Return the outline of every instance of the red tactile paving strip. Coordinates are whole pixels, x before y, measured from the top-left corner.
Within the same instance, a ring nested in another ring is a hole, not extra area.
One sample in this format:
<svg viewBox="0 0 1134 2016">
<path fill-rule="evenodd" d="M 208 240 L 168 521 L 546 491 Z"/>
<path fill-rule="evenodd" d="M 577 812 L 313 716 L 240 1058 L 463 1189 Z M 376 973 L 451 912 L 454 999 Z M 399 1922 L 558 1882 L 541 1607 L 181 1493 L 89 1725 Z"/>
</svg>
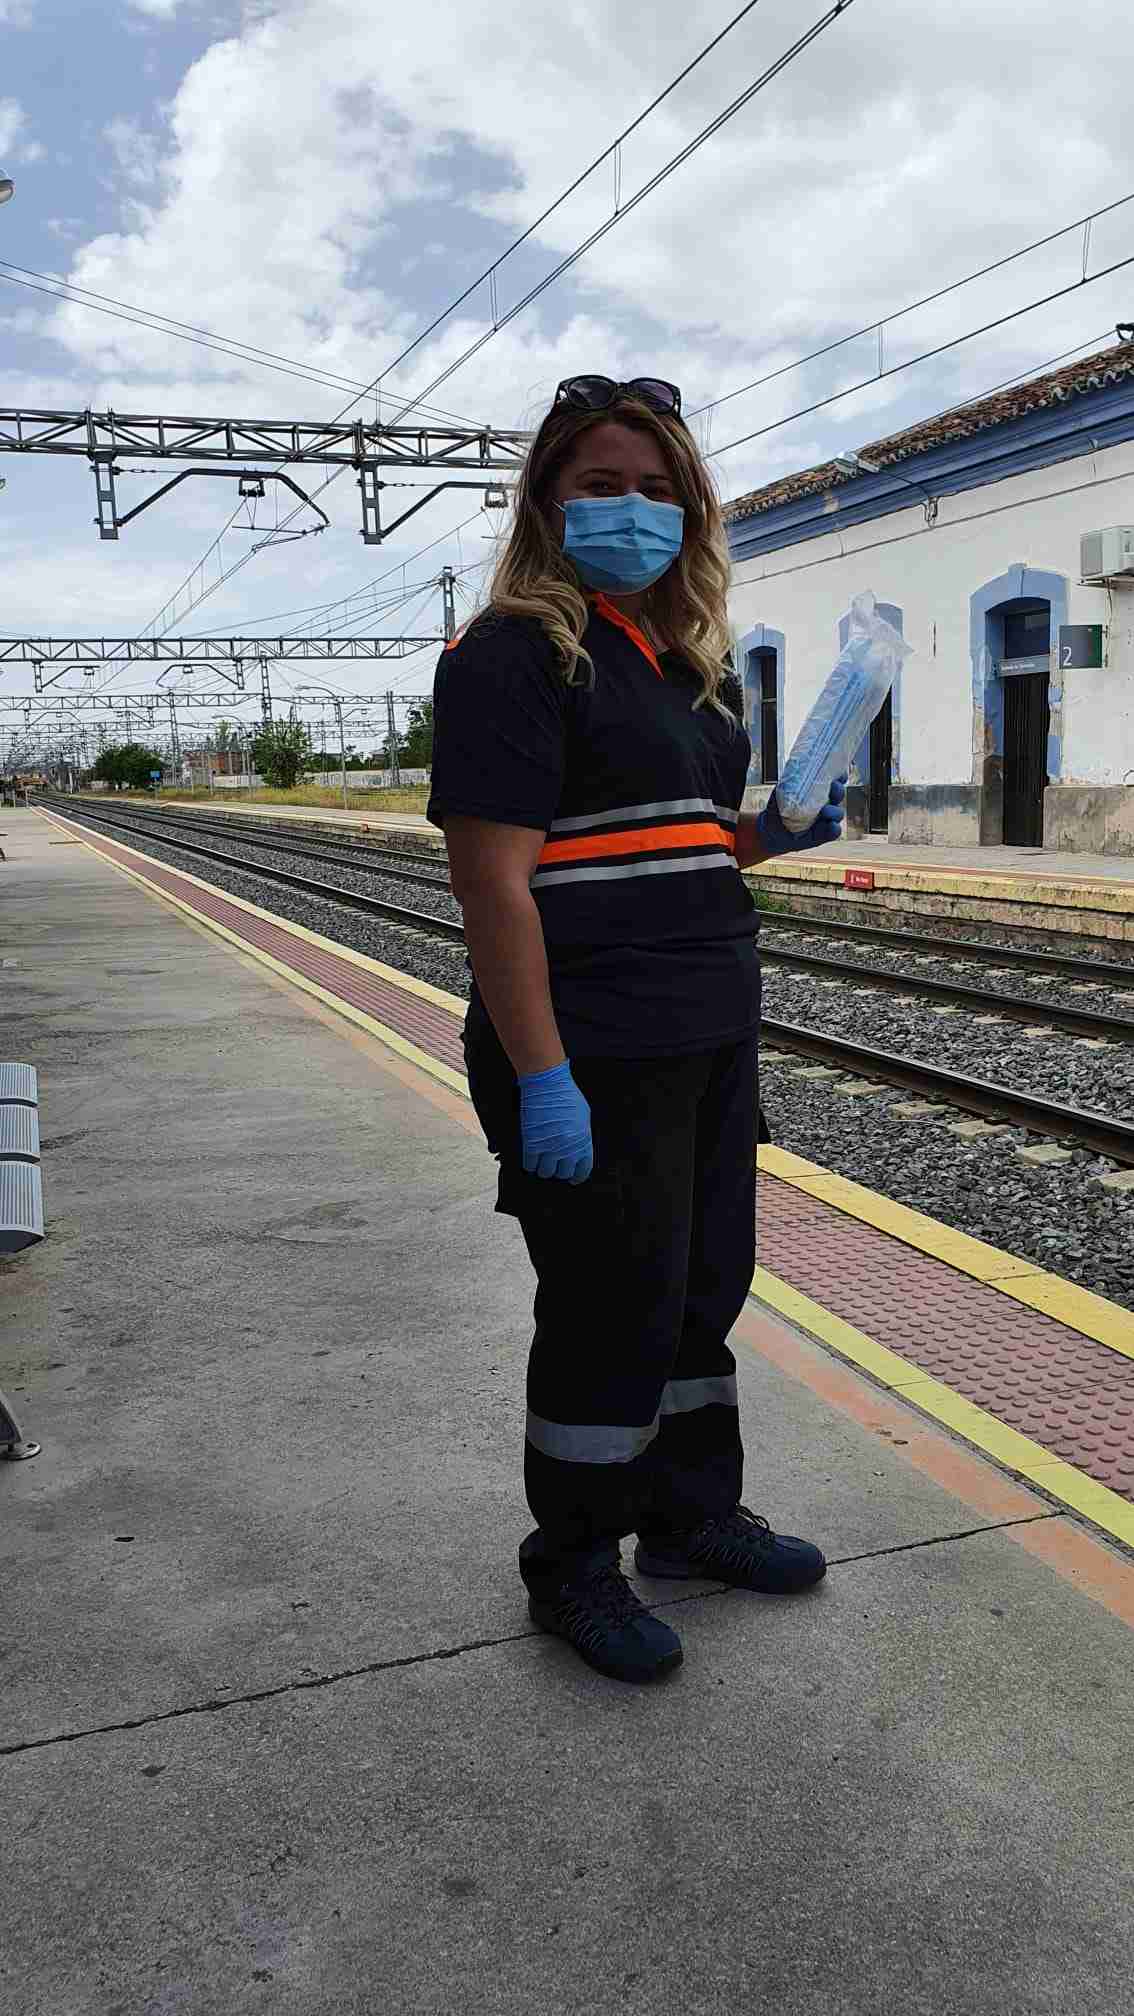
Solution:
<svg viewBox="0 0 1134 2016">
<path fill-rule="evenodd" d="M 758 1258 L 770 1272 L 997 1418 L 1134 1503 L 1134 1361 L 928 1256 L 776 1178 L 760 1172 L 758 1192 Z"/>
<path fill-rule="evenodd" d="M 1134 1503 L 1134 1361 L 768 1174 L 761 1172 L 758 1183 L 758 1252 L 761 1265 L 915 1366 Z M 465 1071 L 459 1019 L 437 1005 L 259 917 L 146 856 L 145 878 L 240 938 L 370 1015 L 454 1070 Z M 137 856 L 84 828 L 88 845 L 139 873 Z"/>
<path fill-rule="evenodd" d="M 388 981 L 330 950 L 293 935 L 279 925 L 242 909 L 218 891 L 204 890 L 147 856 L 144 865 L 145 878 L 207 917 L 225 925 L 235 935 L 368 1014 L 433 1057 L 463 1074 L 465 1069 L 460 1020 L 431 1001 Z M 135 872 L 142 872 L 138 857 L 86 828 L 83 837 L 99 851 Z"/>
</svg>

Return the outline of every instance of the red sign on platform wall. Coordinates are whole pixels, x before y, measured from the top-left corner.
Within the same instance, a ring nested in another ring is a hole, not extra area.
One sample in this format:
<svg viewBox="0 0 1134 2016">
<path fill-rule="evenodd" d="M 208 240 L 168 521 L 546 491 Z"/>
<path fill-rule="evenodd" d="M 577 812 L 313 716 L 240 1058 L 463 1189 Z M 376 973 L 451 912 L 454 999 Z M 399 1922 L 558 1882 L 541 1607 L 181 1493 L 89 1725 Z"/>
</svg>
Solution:
<svg viewBox="0 0 1134 2016">
<path fill-rule="evenodd" d="M 856 868 L 846 868 L 844 876 L 844 886 L 848 889 L 870 891 L 874 890 L 875 884 L 874 872 L 868 869 Z"/>
</svg>

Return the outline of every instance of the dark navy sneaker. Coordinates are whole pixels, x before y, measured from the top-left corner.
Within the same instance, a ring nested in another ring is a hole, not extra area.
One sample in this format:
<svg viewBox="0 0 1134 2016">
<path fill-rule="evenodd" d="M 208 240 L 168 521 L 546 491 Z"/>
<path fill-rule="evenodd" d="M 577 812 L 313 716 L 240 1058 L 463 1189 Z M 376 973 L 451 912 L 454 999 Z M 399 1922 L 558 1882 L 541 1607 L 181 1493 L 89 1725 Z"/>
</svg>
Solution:
<svg viewBox="0 0 1134 2016">
<path fill-rule="evenodd" d="M 682 1663 L 683 1649 L 677 1634 L 639 1601 L 617 1565 L 604 1564 L 582 1579 L 564 1584 L 548 1595 L 529 1594 L 529 1617 L 543 1630 L 566 1639 L 591 1667 L 608 1677 L 629 1682 L 648 1682 L 664 1676 Z"/>
<path fill-rule="evenodd" d="M 819 1582 L 826 1573 L 826 1560 L 818 1548 L 803 1539 L 773 1533 L 767 1521 L 738 1505 L 725 1517 L 709 1521 L 687 1535 L 640 1536 L 635 1551 L 635 1565 L 642 1575 L 661 1578 L 715 1580 L 761 1593 L 794 1594 Z"/>
</svg>

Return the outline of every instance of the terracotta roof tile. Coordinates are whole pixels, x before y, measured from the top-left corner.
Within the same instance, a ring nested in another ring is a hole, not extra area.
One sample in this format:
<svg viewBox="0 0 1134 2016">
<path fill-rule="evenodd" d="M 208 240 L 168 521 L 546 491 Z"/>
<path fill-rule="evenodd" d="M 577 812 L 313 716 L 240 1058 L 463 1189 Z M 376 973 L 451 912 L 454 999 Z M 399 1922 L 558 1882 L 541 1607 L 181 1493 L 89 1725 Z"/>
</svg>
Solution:
<svg viewBox="0 0 1134 2016">
<path fill-rule="evenodd" d="M 859 452 L 884 467 L 924 451 L 964 439 L 1007 421 L 1017 420 L 1031 412 L 1056 405 L 1134 375 L 1134 341 L 1122 341 L 1081 360 L 925 420 L 901 432 L 869 444 Z M 850 480 L 830 461 L 782 478 L 725 504 L 725 521 L 743 519 Z"/>
</svg>

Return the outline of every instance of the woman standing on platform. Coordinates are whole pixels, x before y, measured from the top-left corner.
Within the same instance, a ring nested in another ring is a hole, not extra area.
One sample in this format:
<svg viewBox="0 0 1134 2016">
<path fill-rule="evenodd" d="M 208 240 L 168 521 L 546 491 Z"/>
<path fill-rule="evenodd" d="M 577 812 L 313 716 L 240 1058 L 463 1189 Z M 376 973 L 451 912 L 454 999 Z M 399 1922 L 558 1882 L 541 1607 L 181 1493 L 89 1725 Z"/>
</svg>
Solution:
<svg viewBox="0 0 1134 2016">
<path fill-rule="evenodd" d="M 744 1507 L 734 1359 L 726 1342 L 753 1278 L 759 986 L 756 907 L 738 868 L 839 836 L 844 779 L 807 833 L 790 836 L 773 803 L 759 817 L 740 813 L 751 743 L 725 704 L 728 554 L 715 488 L 667 381 L 580 376 L 563 382 L 535 437 L 516 491 L 514 524 L 485 609 L 442 654 L 435 683 L 431 819 L 443 828 L 474 976 L 464 1038 L 472 1102 L 500 1168 L 497 1210 L 518 1217 L 538 1280 L 527 1382 L 525 1489 L 535 1528 L 518 1550 L 532 1621 L 566 1639 L 599 1671 L 627 1681 L 654 1679 L 682 1662 L 681 1640 L 639 1601 L 620 1571 L 620 1539 L 637 1534 L 636 1568 L 646 1576 L 711 1579 L 766 1593 L 792 1593 L 817 1583 L 827 1564 L 813 1544 L 778 1534 Z"/>
</svg>

